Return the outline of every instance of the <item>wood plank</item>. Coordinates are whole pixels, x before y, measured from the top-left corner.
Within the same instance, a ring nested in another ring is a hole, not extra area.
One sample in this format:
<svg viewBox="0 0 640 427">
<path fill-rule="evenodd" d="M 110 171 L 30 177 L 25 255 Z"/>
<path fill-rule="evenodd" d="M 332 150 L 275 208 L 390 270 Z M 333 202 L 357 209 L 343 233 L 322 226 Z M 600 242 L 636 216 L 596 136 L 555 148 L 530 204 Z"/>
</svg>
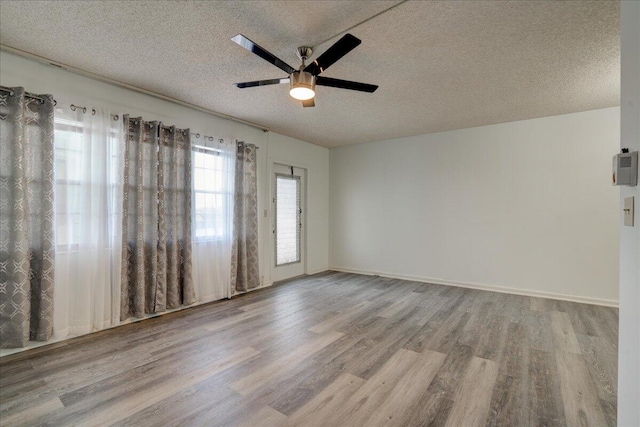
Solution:
<svg viewBox="0 0 640 427">
<path fill-rule="evenodd" d="M 257 426 L 264 427 L 274 427 L 284 425 L 287 419 L 287 416 L 268 406 L 266 406 L 251 414 L 238 425 L 241 427 L 253 427 Z"/>
<path fill-rule="evenodd" d="M 192 400 L 197 403 L 197 407 L 192 407 L 183 412 L 181 407 L 178 411 L 173 411 L 171 415 L 165 419 L 169 421 L 165 426 L 170 427 L 197 426 L 227 426 L 239 422 L 239 420 L 236 414 L 241 413 L 245 415 L 253 413 L 257 408 L 244 407 L 243 397 L 237 393 L 227 388 L 223 389 L 230 394 L 219 395 L 215 392 L 202 396 L 196 391 Z M 147 418 L 141 425 L 143 426 L 154 427 L 158 425 L 157 420 L 164 422 L 164 418 L 162 412 L 157 417 L 153 416 Z M 135 423 L 126 423 L 122 422 L 122 427 L 139 426 Z M 224 387 L 219 384 L 216 385 L 219 389 Z M 194 388 L 201 389 L 200 384 Z M 237 409 L 242 407 L 242 412 Z M 211 400 L 205 399 L 211 396 Z M 155 424 L 151 421 L 156 420 Z"/>
<path fill-rule="evenodd" d="M 364 425 L 370 415 L 389 395 L 402 377 L 419 358 L 419 354 L 405 349 L 399 349 L 387 362 L 384 366 L 353 394 L 345 403 L 335 410 L 333 414 L 326 420 L 327 425 Z"/>
<path fill-rule="evenodd" d="M 228 355 L 220 359 L 213 360 L 209 363 L 206 363 L 185 375 L 167 378 L 157 386 L 147 388 L 129 396 L 124 396 L 120 399 L 100 405 L 97 409 L 75 419 L 78 424 L 97 426 L 114 423 L 132 415 L 159 401 L 188 388 L 228 368 L 258 355 L 258 351 L 249 347 Z"/>
<path fill-rule="evenodd" d="M 553 337 L 550 324 L 550 315 L 546 312 L 541 312 L 529 311 L 526 316 L 524 322 L 527 325 L 530 336 L 529 338 L 531 349 L 541 351 L 550 352 L 554 350 Z"/>
<path fill-rule="evenodd" d="M 464 345 L 457 344 L 452 348 L 432 382 L 428 385 L 427 391 L 434 395 L 445 394 L 448 399 L 452 399 L 458 388 L 462 380 L 464 374 L 471 361 L 473 351 L 471 347 Z"/>
<path fill-rule="evenodd" d="M 239 314 L 233 315 L 226 318 L 221 319 L 204 326 L 204 329 L 211 331 L 216 331 L 228 328 L 238 323 L 244 322 L 262 314 L 265 309 L 263 308 L 261 309 L 253 310 Z"/>
<path fill-rule="evenodd" d="M 582 355 L 564 351 L 557 351 L 556 356 L 562 393 L 562 398 L 566 420 L 569 425 L 606 426 L 608 424 L 602 408 L 600 400 L 597 395 Z"/>
<path fill-rule="evenodd" d="M 490 413 L 487 422 L 487 426 L 518 426 L 531 425 L 528 406 L 530 400 L 529 373 L 530 353 L 527 326 L 520 323 L 511 323 L 508 327 L 504 351 L 499 359 L 499 372 L 493 392 L 490 407 Z"/>
<path fill-rule="evenodd" d="M 586 335 L 578 335 L 578 340 L 581 346 L 582 354 L 591 377 L 592 381 L 599 385 L 595 388 L 602 403 L 603 408 L 607 416 L 608 424 L 615 425 L 617 421 L 617 352 L 607 345 L 602 338 Z"/>
<path fill-rule="evenodd" d="M 495 362 L 488 360 L 475 357 L 472 357 L 463 379 L 464 387 L 460 387 L 454 397 L 454 403 L 449 413 L 447 420 L 446 426 L 456 427 L 461 426 L 469 427 L 485 425 L 488 417 L 492 392 L 497 378 L 498 368 Z"/>
<path fill-rule="evenodd" d="M 311 427 L 315 426 L 320 427 L 327 425 L 327 420 L 331 418 L 340 408 L 366 381 L 347 372 L 339 377 L 305 405 L 292 414 L 287 420 L 285 425 L 290 426 L 306 426 Z"/>
<path fill-rule="evenodd" d="M 172 395 L 161 400 L 111 425 L 122 426 L 151 427 L 157 426 L 160 419 L 164 426 L 181 426 L 191 424 L 184 420 L 197 418 L 203 409 L 214 407 L 218 413 L 207 420 L 209 421 L 218 419 L 220 414 L 227 412 L 229 407 L 236 407 L 241 402 L 242 396 L 217 382 L 215 376 L 206 379 L 186 389 L 177 392 Z"/>
<path fill-rule="evenodd" d="M 444 353 L 448 353 L 457 342 L 471 316 L 469 312 L 456 310 L 462 302 L 462 297 L 455 300 L 450 300 L 441 305 L 439 309 L 418 332 L 414 334 L 408 342 L 405 347 L 414 351 L 420 352 L 424 349 L 428 349 Z"/>
<path fill-rule="evenodd" d="M 281 377 L 278 382 L 273 384 L 271 388 L 278 390 L 268 398 L 268 405 L 287 415 L 291 415 L 314 398 L 337 379 L 340 375 L 345 374 L 344 370 L 335 369 L 334 364 L 326 362 L 341 357 L 357 357 L 358 352 L 356 348 L 359 342 L 356 337 L 344 336 L 324 348 L 303 363 L 296 364 L 287 374 Z"/>
<path fill-rule="evenodd" d="M 565 418 L 564 407 L 560 386 L 561 378 L 559 374 L 555 358 L 553 353 L 545 352 L 532 349 L 530 352 L 529 375 L 529 383 L 531 400 L 529 408 L 530 414 L 530 425 L 562 426 L 568 425 Z"/>
<path fill-rule="evenodd" d="M 527 407 L 528 389 L 528 385 L 527 378 L 513 377 L 499 373 L 492 393 L 489 413 L 486 424 L 488 426 L 517 426 L 532 425 L 529 421 L 529 412 Z"/>
<path fill-rule="evenodd" d="M 550 311 L 551 323 L 551 328 L 554 346 L 557 351 L 565 351 L 580 354 L 581 352 L 579 344 L 571 323 L 571 321 L 567 313 L 564 312 Z"/>
<path fill-rule="evenodd" d="M 387 318 L 391 318 L 400 312 L 409 308 L 413 307 L 416 303 L 417 297 L 419 297 L 418 293 L 410 292 L 407 295 L 394 302 L 383 310 L 377 315 L 380 317 Z"/>
<path fill-rule="evenodd" d="M 33 405 L 19 411 L 3 413 L 0 417 L 1 424 L 4 426 L 29 426 L 37 424 L 63 409 L 65 407 L 57 396 L 41 402 L 37 402 Z"/>
<path fill-rule="evenodd" d="M 350 309 L 331 317 L 324 321 L 308 329 L 316 333 L 321 334 L 332 330 L 339 331 L 341 325 L 365 311 L 371 306 L 371 301 L 362 301 Z"/>
<path fill-rule="evenodd" d="M 368 417 L 364 424 L 371 426 L 387 425 L 400 426 L 409 425 L 411 414 L 415 411 L 422 397 L 427 393 L 426 386 L 431 383 L 446 357 L 444 354 L 425 350 L 409 369 L 403 374 L 398 382 L 391 391 L 388 398 L 384 399 L 373 411 Z"/>
<path fill-rule="evenodd" d="M 362 378 L 367 379 L 378 372 L 395 353 L 405 345 L 412 335 L 416 333 L 428 319 L 429 313 L 423 313 L 418 306 L 410 311 L 402 314 L 401 317 L 397 317 L 393 319 L 384 319 L 380 318 L 383 322 L 377 327 L 372 328 L 370 333 L 364 334 L 369 338 L 376 342 L 368 351 L 362 354 L 352 363 L 345 366 L 346 370 Z"/>
<path fill-rule="evenodd" d="M 283 372 L 290 368 L 290 364 L 306 358 L 344 335 L 341 333 L 332 331 L 319 336 L 313 341 L 307 343 L 294 351 L 271 363 L 232 383 L 230 387 L 243 395 L 246 395 L 259 388 L 267 384 Z"/>
</svg>

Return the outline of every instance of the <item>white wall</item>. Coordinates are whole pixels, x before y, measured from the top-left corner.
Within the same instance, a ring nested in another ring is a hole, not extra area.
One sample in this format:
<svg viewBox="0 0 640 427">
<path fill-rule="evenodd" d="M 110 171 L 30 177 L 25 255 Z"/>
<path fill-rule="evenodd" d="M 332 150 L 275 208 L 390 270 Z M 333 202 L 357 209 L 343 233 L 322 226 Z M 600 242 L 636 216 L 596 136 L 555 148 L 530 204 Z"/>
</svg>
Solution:
<svg viewBox="0 0 640 427">
<path fill-rule="evenodd" d="M 240 123 L 227 120 L 144 94 L 91 79 L 54 67 L 0 51 L 0 83 L 5 86 L 23 86 L 28 91 L 35 93 L 50 93 L 59 101 L 81 105 L 91 104 L 106 107 L 150 120 L 161 120 L 167 124 L 183 128 L 191 128 L 192 132 L 223 138 L 234 138 L 258 145 L 258 207 L 260 216 L 259 229 L 261 237 L 261 272 L 265 286 L 271 284 L 271 269 L 270 218 L 263 215 L 265 209 L 270 209 L 268 173 L 271 159 L 276 158 L 281 162 L 304 166 L 308 171 L 307 248 L 307 270 L 312 273 L 328 269 L 328 149 L 270 132 L 265 132 Z"/>
<path fill-rule="evenodd" d="M 614 305 L 618 302 L 618 215 L 619 190 L 611 185 L 611 158 L 618 150 L 620 108 L 599 110 L 342 147 L 330 150 L 330 267 L 338 269 L 464 285 L 507 288 L 513 292 L 542 295 Z"/>
<path fill-rule="evenodd" d="M 634 187 L 621 187 L 619 211 L 620 235 L 620 310 L 619 349 L 618 420 L 619 426 L 640 426 L 640 242 L 640 186 Z M 621 10 L 621 148 L 628 148 L 632 151 L 640 151 L 640 1 L 623 1 Z M 624 227 L 622 220 L 622 202 L 625 197 L 635 197 L 635 208 L 634 227 Z"/>
</svg>

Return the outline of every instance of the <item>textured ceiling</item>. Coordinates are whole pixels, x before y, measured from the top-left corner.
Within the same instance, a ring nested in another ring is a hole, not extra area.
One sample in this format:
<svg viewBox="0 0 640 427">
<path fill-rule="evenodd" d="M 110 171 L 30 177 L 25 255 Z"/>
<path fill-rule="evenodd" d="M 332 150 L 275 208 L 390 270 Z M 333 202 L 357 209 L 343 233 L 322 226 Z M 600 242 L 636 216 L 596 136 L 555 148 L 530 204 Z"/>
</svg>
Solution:
<svg viewBox="0 0 640 427">
<path fill-rule="evenodd" d="M 274 131 L 323 146 L 330 147 L 608 107 L 619 105 L 620 78 L 619 1 L 418 1 L 404 3 L 350 31 L 363 43 L 324 73 L 328 77 L 360 81 L 381 86 L 374 95 L 319 86 L 315 108 L 303 108 L 288 96 L 288 85 L 236 89 L 233 82 L 285 77 L 283 72 L 229 40 L 240 32 L 297 68 L 296 46 L 315 45 L 395 4 L 383 1 L 258 1 L 254 2 L 68 1 L 0 1 L 0 43 L 65 64 L 265 126 Z M 315 57 L 336 41 L 337 37 L 316 48 Z"/>
</svg>

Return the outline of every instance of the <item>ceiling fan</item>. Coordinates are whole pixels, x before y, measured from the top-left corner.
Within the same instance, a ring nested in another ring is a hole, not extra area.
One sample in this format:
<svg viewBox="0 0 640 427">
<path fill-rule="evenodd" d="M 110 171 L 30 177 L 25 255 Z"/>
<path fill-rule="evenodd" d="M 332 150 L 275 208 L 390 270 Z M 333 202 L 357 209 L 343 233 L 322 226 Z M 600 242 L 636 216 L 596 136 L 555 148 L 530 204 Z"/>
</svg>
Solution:
<svg viewBox="0 0 640 427">
<path fill-rule="evenodd" d="M 302 102 L 303 107 L 311 107 L 315 106 L 314 98 L 316 85 L 373 93 L 379 86 L 368 84 L 325 77 L 319 75 L 360 44 L 361 40 L 350 34 L 345 35 L 310 64 L 306 65 L 305 61 L 310 58 L 313 52 L 312 47 L 297 47 L 297 55 L 302 62 L 298 71 L 243 35 L 235 35 L 231 40 L 289 74 L 288 78 L 281 78 L 240 83 L 234 83 L 239 88 L 246 88 L 266 85 L 290 83 L 289 95 Z"/>
</svg>

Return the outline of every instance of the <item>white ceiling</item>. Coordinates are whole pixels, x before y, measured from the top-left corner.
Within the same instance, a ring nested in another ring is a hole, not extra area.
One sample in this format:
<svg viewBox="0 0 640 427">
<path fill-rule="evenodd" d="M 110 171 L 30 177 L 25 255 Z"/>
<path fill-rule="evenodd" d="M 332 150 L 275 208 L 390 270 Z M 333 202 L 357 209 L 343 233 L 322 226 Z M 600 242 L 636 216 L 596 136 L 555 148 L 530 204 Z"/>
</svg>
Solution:
<svg viewBox="0 0 640 427">
<path fill-rule="evenodd" d="M 620 78 L 619 1 L 410 1 L 349 31 L 362 40 L 362 44 L 325 72 L 325 76 L 380 85 L 374 94 L 318 87 L 315 108 L 303 108 L 288 96 L 288 85 L 236 89 L 234 82 L 286 77 L 285 73 L 229 40 L 240 32 L 297 68 L 296 46 L 317 44 L 397 3 L 385 1 L 264 1 L 247 2 L 65 1 L 41 2 L 1 0 L 0 5 L 0 43 L 74 67 L 262 125 L 274 131 L 323 146 L 330 147 L 581 111 L 619 105 Z M 315 49 L 316 57 L 336 41 L 337 37 Z"/>
</svg>

